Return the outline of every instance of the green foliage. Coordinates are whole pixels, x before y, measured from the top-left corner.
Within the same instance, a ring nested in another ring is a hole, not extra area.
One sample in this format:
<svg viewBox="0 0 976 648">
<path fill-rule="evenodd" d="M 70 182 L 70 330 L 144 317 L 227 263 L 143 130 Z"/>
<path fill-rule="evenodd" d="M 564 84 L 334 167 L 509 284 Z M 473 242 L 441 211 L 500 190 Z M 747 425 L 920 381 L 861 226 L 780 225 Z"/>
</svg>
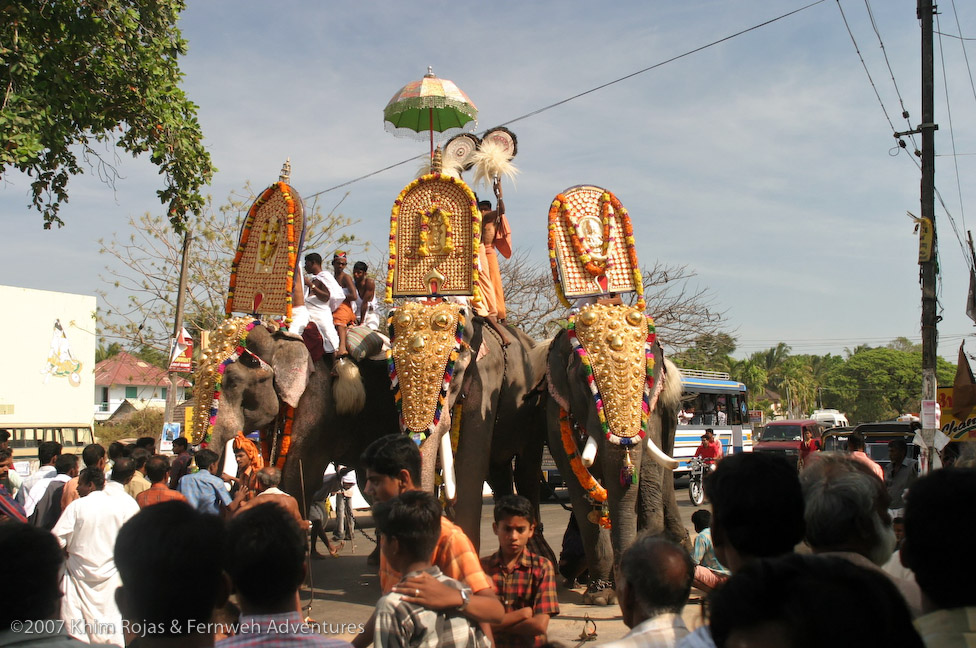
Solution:
<svg viewBox="0 0 976 648">
<path fill-rule="evenodd" d="M 730 357 L 735 348 L 735 339 L 726 334 L 698 336 L 694 346 L 672 356 L 679 367 L 691 369 L 727 371 L 731 379 L 743 382 L 748 389 L 751 409 L 763 409 L 769 416 L 775 414 L 773 403 L 763 398 L 767 389 L 780 395 L 779 413 L 789 416 L 804 416 L 819 408 L 836 408 L 846 413 L 851 423 L 891 419 L 908 412 L 918 412 L 920 408 L 921 382 L 921 347 L 904 337 L 895 339 L 885 347 L 875 348 L 865 345 L 845 350 L 845 357 L 829 354 L 822 356 L 803 354 L 791 355 L 789 345 L 782 343 L 741 360 Z M 938 356 L 936 372 L 939 385 L 951 385 L 955 374 L 955 366 Z"/>
<path fill-rule="evenodd" d="M 98 345 L 96 349 L 95 362 L 97 363 L 114 356 L 121 352 L 123 349 L 119 343 L 114 342 L 106 346 L 103 340 Z"/>
<path fill-rule="evenodd" d="M 136 438 L 147 436 L 156 436 L 162 430 L 164 413 L 161 409 L 145 408 L 111 423 L 95 423 L 95 435 L 99 443 L 106 447 L 111 442 L 123 439 Z"/>
<path fill-rule="evenodd" d="M 169 362 L 168 351 L 165 352 L 151 346 L 143 345 L 132 354 L 150 364 L 164 369 L 168 368 Z"/>
<path fill-rule="evenodd" d="M 726 371 L 729 367 L 729 357 L 736 347 L 735 339 L 726 333 L 703 334 L 695 338 L 694 346 L 673 355 L 676 364 L 683 368 L 690 369 L 720 371 Z"/>
<path fill-rule="evenodd" d="M 70 176 L 85 172 L 77 153 L 111 184 L 118 174 L 102 156 L 111 157 L 112 145 L 134 155 L 146 152 L 164 177 L 164 187 L 157 193 L 174 228 L 182 229 L 187 212 L 201 214 L 205 203 L 199 189 L 209 183 L 214 171 L 196 117 L 197 107 L 187 99 L 179 84 L 182 78 L 177 58 L 186 53 L 186 42 L 175 25 L 185 6 L 183 0 L 57 0 L 24 0 L 0 4 L 0 158 L 0 174 L 12 167 L 31 176 L 33 204 L 43 215 L 45 228 L 63 224 L 58 214 L 60 205 L 68 200 L 67 184 Z"/>
</svg>

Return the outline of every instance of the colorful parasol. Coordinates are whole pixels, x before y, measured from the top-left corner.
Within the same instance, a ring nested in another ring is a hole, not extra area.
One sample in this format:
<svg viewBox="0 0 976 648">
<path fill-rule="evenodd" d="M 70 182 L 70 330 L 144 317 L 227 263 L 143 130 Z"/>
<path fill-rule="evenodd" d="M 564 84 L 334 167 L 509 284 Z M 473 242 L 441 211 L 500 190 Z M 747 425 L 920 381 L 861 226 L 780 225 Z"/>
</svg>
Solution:
<svg viewBox="0 0 976 648">
<path fill-rule="evenodd" d="M 432 159 L 434 147 L 434 132 L 440 133 L 445 136 L 452 136 L 462 132 L 471 132 L 477 125 L 477 108 L 467 95 L 450 80 L 437 78 L 432 71 L 428 66 L 428 72 L 421 80 L 408 83 L 391 98 L 384 110 L 385 129 L 399 137 L 409 137 L 420 140 L 428 138 L 424 133 L 429 133 Z"/>
</svg>

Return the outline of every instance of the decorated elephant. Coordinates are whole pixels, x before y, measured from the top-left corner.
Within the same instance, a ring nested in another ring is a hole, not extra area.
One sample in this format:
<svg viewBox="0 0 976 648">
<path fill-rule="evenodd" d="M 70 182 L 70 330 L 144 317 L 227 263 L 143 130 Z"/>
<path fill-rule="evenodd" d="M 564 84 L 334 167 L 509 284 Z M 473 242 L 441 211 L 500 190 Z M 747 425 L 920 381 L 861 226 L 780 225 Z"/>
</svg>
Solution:
<svg viewBox="0 0 976 648">
<path fill-rule="evenodd" d="M 676 464 L 668 455 L 672 450 L 681 390 L 680 376 L 675 366 L 664 359 L 662 350 L 656 339 L 652 321 L 636 308 L 620 305 L 593 304 L 584 307 L 552 342 L 548 356 L 548 386 L 550 397 L 547 407 L 549 448 L 568 485 L 574 512 L 583 540 L 591 580 L 583 603 L 604 604 L 615 602 L 611 573 L 613 562 L 633 541 L 639 529 L 666 534 L 677 542 L 688 543 L 688 536 L 679 518 L 671 473 Z"/>
<path fill-rule="evenodd" d="M 195 378 L 195 399 L 197 403 L 212 403 L 211 408 L 197 407 L 193 441 L 197 442 L 209 435 L 209 444 L 220 453 L 238 431 L 277 430 L 278 439 L 266 438 L 276 446 L 270 455 L 284 467 L 283 488 L 297 494 L 304 482 L 306 495 L 315 492 L 328 461 L 358 457 L 369 441 L 396 430 L 396 414 L 385 360 L 342 361 L 334 368 L 331 356 L 325 355 L 313 360 L 302 338 L 279 329 L 276 325 L 247 318 L 228 319 L 218 330 Z"/>
<path fill-rule="evenodd" d="M 391 315 L 393 374 L 402 426 L 421 445 L 423 489 L 434 489 L 439 459 L 448 499 L 453 501 L 455 519 L 475 545 L 479 545 L 484 482 L 488 479 L 497 492 L 511 492 L 513 476 L 521 493 L 539 506 L 538 477 L 545 437 L 544 416 L 537 387 L 542 382 L 545 370 L 545 349 L 519 330 L 507 326 L 509 343 L 504 346 L 498 333 L 481 318 L 470 316 L 468 308 L 460 304 L 434 300 L 427 302 L 407 302 Z M 514 457 L 517 468 L 513 475 L 511 467 Z"/>
</svg>

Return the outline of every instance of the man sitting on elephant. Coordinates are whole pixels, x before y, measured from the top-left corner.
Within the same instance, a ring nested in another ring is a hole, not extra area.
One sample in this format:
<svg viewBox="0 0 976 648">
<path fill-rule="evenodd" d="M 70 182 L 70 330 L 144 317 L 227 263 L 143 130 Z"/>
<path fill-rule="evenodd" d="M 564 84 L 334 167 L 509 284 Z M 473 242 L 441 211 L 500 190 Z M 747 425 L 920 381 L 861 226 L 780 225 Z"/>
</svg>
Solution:
<svg viewBox="0 0 976 648">
<path fill-rule="evenodd" d="M 391 568 L 381 553 L 380 580 L 383 593 L 394 591 L 401 595 L 404 601 L 434 610 L 454 610 L 481 625 L 501 622 L 505 610 L 497 597 L 491 580 L 482 569 L 477 552 L 462 530 L 442 516 L 440 534 L 430 562 L 439 567 L 444 574 L 467 585 L 475 594 L 469 598 L 462 596 L 460 591 L 444 584 L 426 574 L 400 582 L 401 575 Z M 408 491 L 420 490 L 421 457 L 419 449 L 409 436 L 395 434 L 383 437 L 372 443 L 363 454 L 362 461 L 366 468 L 366 495 L 382 503 Z M 366 631 L 354 638 L 354 646 L 364 648 L 372 643 L 375 619 L 371 618 L 366 625 Z"/>
<path fill-rule="evenodd" d="M 333 321 L 336 328 L 339 340 L 336 354 L 340 358 L 348 354 L 346 343 L 346 336 L 347 328 L 356 324 L 356 315 L 354 307 L 358 300 L 358 292 L 353 278 L 345 270 L 348 264 L 346 251 L 337 251 L 334 255 L 332 262 L 335 280 L 341 288 L 342 302 L 337 305 L 334 300 L 329 300 L 333 307 Z"/>
<path fill-rule="evenodd" d="M 330 353 L 335 352 L 340 346 L 340 338 L 333 320 L 333 311 L 344 302 L 344 294 L 342 288 L 336 280 L 333 274 L 322 269 L 322 256 L 316 253 L 306 254 L 304 267 L 305 271 L 304 282 L 308 291 L 305 300 L 305 304 L 311 321 L 315 323 L 321 335 L 325 352 Z"/>
</svg>

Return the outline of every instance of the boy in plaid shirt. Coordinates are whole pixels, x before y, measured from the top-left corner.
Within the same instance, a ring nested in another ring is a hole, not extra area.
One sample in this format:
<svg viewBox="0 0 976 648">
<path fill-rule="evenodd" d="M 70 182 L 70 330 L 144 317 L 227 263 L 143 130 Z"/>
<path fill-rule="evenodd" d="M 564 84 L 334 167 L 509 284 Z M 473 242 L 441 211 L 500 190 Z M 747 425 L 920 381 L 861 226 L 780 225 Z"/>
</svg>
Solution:
<svg viewBox="0 0 976 648">
<path fill-rule="evenodd" d="M 546 634 L 550 617 L 559 613 L 553 566 L 549 561 L 527 549 L 526 544 L 534 533 L 536 522 L 531 502 L 523 496 L 511 495 L 502 498 L 495 504 L 493 529 L 499 541 L 499 551 L 482 560 L 482 566 L 493 581 L 505 608 L 505 615 L 501 623 L 491 626 L 497 648 L 530 648 L 542 646 L 546 641 Z"/>
</svg>

